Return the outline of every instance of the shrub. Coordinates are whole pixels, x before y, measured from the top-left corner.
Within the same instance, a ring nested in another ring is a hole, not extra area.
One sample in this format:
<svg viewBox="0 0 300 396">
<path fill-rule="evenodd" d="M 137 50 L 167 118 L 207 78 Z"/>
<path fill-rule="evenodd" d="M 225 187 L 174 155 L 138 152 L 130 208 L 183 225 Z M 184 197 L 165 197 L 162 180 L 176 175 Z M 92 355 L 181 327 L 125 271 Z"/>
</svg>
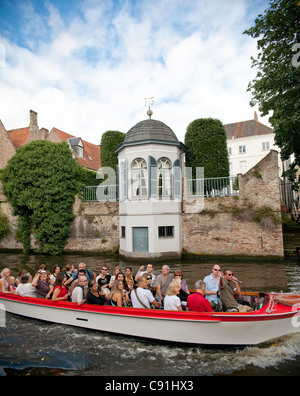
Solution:
<svg viewBox="0 0 300 396">
<path fill-rule="evenodd" d="M 55 255 L 61 253 L 66 243 L 66 239 L 70 233 L 70 224 L 74 217 L 72 209 L 76 194 L 80 192 L 79 173 L 79 167 L 68 146 L 65 142 L 58 144 L 45 141 L 34 141 L 18 149 L 14 157 L 10 159 L 7 166 L 3 171 L 1 178 L 3 185 L 3 192 L 14 209 L 14 215 L 19 216 L 19 222 L 17 234 L 26 252 L 30 249 L 30 236 L 32 232 L 39 244 L 38 252 Z"/>
<path fill-rule="evenodd" d="M 5 238 L 8 234 L 9 232 L 9 228 L 7 216 L 3 213 L 0 212 L 0 240 Z"/>
</svg>

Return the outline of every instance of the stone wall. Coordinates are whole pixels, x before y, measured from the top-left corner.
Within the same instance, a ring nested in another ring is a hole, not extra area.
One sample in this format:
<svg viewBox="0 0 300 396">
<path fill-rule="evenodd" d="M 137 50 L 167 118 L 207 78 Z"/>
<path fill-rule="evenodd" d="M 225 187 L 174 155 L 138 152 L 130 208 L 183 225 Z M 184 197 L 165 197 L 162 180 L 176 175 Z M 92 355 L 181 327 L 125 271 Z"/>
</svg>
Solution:
<svg viewBox="0 0 300 396">
<path fill-rule="evenodd" d="M 239 176 L 239 196 L 235 197 L 197 198 L 189 199 L 185 197 L 182 204 L 182 242 L 183 252 L 194 255 L 235 256 L 246 256 L 283 257 L 284 253 L 282 227 L 281 223 L 275 221 L 280 219 L 281 208 L 278 172 L 277 151 L 271 151 L 265 158 L 246 174 Z M 119 248 L 119 202 L 86 202 L 76 199 L 73 210 L 76 217 L 71 228 L 71 234 L 65 248 L 65 252 L 117 252 Z M 0 241 L 0 249 L 22 249 L 22 245 L 16 241 L 14 234 L 18 218 L 13 217 L 11 208 L 0 190 L 0 209 L 8 215 L 11 232 L 8 237 Z M 255 216 L 261 217 L 260 222 L 253 221 Z"/>
<path fill-rule="evenodd" d="M 0 159 L 0 169 L 4 169 L 6 166 L 9 159 L 13 157 L 16 152 L 16 150 L 12 143 L 6 130 L 0 119 L 0 140 L 1 144 Z"/>
<path fill-rule="evenodd" d="M 9 229 L 10 231 L 6 238 L 0 240 L 0 249 L 20 250 L 24 250 L 22 244 L 17 241 L 15 235 L 15 231 L 17 227 L 18 218 L 14 216 L 13 217 L 12 209 L 11 205 L 6 201 L 6 199 L 1 192 L 1 182 L 0 185 L 0 211 L 6 215 L 8 219 L 9 223 Z"/>
<path fill-rule="evenodd" d="M 71 233 L 64 250 L 66 252 L 109 252 L 116 253 L 119 248 L 119 227 L 118 202 L 107 203 L 103 202 L 83 202 L 77 198 L 73 207 L 73 211 L 76 217 L 71 226 Z M 18 219 L 12 215 L 12 208 L 0 191 L 0 210 L 8 216 L 10 232 L 8 236 L 0 241 L 0 249 L 5 250 L 23 250 L 22 244 L 17 241 L 15 235 Z M 31 243 L 32 249 L 39 248 L 33 237 Z M 0 188 L 1 191 L 1 183 Z"/>
<path fill-rule="evenodd" d="M 79 199 L 77 197 L 73 209 L 73 210 L 76 217 L 72 224 L 70 237 L 68 238 L 68 242 L 64 250 L 68 252 L 74 251 L 79 252 L 111 252 L 116 253 L 119 249 L 119 206 L 118 202 L 83 202 Z"/>
<path fill-rule="evenodd" d="M 183 206 L 182 224 L 183 234 L 183 251 L 189 254 L 225 256 L 267 256 L 284 257 L 282 226 L 280 222 L 281 206 L 279 184 L 277 151 L 271 151 L 266 157 L 244 175 L 239 175 L 239 197 L 228 197 L 184 199 Z"/>
</svg>

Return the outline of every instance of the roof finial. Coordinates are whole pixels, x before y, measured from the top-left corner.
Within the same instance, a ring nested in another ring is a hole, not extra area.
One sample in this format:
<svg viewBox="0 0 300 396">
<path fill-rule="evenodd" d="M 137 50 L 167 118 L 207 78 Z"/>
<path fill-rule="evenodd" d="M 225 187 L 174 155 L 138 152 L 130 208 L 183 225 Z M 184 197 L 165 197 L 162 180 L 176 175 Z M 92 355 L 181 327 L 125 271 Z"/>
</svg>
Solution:
<svg viewBox="0 0 300 396">
<path fill-rule="evenodd" d="M 153 115 L 153 111 L 151 110 L 151 106 L 153 106 L 154 102 L 154 97 L 148 97 L 150 98 L 145 98 L 145 107 L 149 106 L 148 107 L 147 116 L 148 114 L 149 118 L 150 120 L 152 115 Z"/>
</svg>

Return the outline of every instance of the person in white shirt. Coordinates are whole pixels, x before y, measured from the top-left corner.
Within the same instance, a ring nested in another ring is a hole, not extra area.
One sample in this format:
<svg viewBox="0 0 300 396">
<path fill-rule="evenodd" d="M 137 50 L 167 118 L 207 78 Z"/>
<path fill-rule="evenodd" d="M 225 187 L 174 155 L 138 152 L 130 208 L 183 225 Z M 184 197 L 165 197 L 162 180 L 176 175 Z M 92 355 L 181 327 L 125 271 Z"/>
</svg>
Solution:
<svg viewBox="0 0 300 396">
<path fill-rule="evenodd" d="M 21 279 L 21 283 L 17 286 L 16 290 L 16 294 L 21 296 L 24 297 L 32 297 L 36 298 L 37 296 L 35 287 L 31 285 L 32 280 L 32 276 L 28 273 L 26 273 L 22 275 Z"/>
<path fill-rule="evenodd" d="M 180 298 L 177 296 L 180 292 L 181 286 L 181 282 L 176 281 L 176 280 L 171 282 L 167 290 L 164 300 L 164 310 L 181 311 L 183 311 Z"/>
<path fill-rule="evenodd" d="M 146 271 L 144 271 L 144 265 L 141 266 L 135 277 L 135 279 L 136 283 L 138 279 L 141 275 L 142 276 L 147 273 L 148 274 L 152 276 L 151 283 L 151 288 L 154 285 L 156 277 L 153 273 L 154 269 L 153 264 L 147 264 Z"/>
<path fill-rule="evenodd" d="M 87 301 L 86 296 L 88 292 L 88 282 L 86 277 L 84 276 L 80 276 L 78 279 L 78 285 L 73 289 L 72 296 L 72 302 L 74 302 L 78 304 L 79 306 L 83 304 Z"/>
<path fill-rule="evenodd" d="M 138 287 L 131 292 L 131 300 L 133 308 L 148 309 L 150 309 L 152 304 L 157 308 L 159 308 L 160 304 L 156 301 L 153 295 L 149 289 L 147 289 L 147 279 L 144 277 L 139 277 L 137 280 Z"/>
<path fill-rule="evenodd" d="M 219 291 L 220 277 L 220 270 L 221 272 L 220 266 L 216 264 L 216 265 L 213 266 L 211 275 L 204 277 L 204 281 L 206 285 L 206 289 L 205 296 L 208 300 L 213 308 L 214 308 L 220 303 L 220 299 L 218 296 L 217 292 Z"/>
</svg>

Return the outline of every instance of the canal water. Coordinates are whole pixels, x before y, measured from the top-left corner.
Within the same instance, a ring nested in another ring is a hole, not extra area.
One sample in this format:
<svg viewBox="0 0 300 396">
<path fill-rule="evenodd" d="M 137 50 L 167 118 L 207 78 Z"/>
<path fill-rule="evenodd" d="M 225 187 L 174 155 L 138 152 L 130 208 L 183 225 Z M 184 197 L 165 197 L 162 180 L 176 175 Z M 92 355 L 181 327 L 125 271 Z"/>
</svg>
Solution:
<svg viewBox="0 0 300 396">
<path fill-rule="evenodd" d="M 59 325 L 45 323 L 6 314 L 6 328 L 0 328 L 0 376 L 11 375 L 80 375 L 119 376 L 196 376 L 229 375 L 233 376 L 248 375 L 300 375 L 300 333 L 255 347 L 229 348 L 186 347 L 142 341 L 127 337 L 117 336 Z M 268 262 L 238 261 L 206 261 L 194 259 L 184 259 L 167 263 L 172 270 L 181 269 L 189 287 L 193 288 L 196 280 L 202 279 L 210 273 L 214 263 L 218 263 L 222 269 L 230 268 L 236 277 L 243 282 L 242 289 L 248 291 L 300 292 L 300 264 L 294 261 Z M 111 274 L 115 266 L 120 265 L 124 270 L 127 265 L 132 266 L 134 274 L 143 263 L 123 261 L 116 257 L 66 255 L 57 258 L 34 255 L 27 256 L 22 254 L 0 253 L 0 271 L 7 266 L 15 277 L 22 268 L 34 274 L 41 264 L 45 264 L 51 272 L 55 264 L 59 264 L 63 267 L 71 262 L 75 267 L 81 262 L 85 262 L 88 268 L 99 274 L 102 264 L 108 265 Z M 155 275 L 159 274 L 163 263 L 155 263 Z"/>
</svg>

